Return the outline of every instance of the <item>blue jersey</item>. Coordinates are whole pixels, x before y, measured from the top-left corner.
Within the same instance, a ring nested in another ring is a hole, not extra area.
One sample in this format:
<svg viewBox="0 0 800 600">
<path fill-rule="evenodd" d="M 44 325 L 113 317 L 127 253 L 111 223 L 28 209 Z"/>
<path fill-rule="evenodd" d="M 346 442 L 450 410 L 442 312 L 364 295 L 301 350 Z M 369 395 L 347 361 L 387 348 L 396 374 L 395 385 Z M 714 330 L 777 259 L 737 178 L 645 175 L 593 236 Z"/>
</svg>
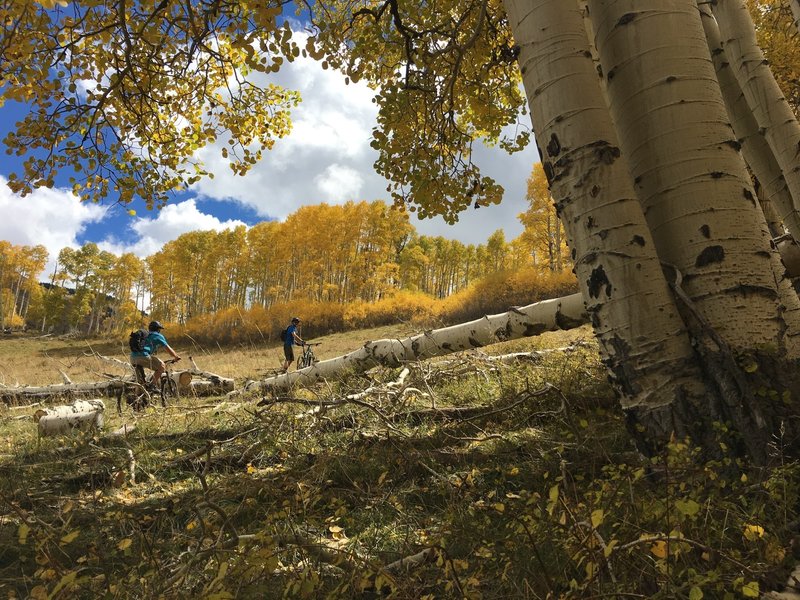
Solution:
<svg viewBox="0 0 800 600">
<path fill-rule="evenodd" d="M 294 333 L 297 329 L 297 325 L 293 324 L 290 324 L 286 331 L 286 337 L 284 343 L 285 346 L 291 346 L 295 344 L 294 337 Z"/>
<path fill-rule="evenodd" d="M 154 331 L 149 333 L 144 343 L 144 348 L 142 352 L 132 352 L 130 356 L 139 357 L 156 354 L 159 349 L 168 345 L 166 338 L 159 332 Z"/>
</svg>

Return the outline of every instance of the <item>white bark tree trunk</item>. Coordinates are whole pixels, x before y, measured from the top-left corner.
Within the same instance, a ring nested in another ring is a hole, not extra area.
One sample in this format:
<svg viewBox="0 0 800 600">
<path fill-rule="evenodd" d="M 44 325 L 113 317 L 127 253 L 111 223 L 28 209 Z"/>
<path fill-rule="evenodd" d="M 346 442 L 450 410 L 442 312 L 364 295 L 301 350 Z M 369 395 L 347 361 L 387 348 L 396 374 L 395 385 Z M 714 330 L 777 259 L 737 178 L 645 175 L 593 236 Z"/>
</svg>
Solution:
<svg viewBox="0 0 800 600">
<path fill-rule="evenodd" d="M 574 294 L 567 297 L 547 300 L 466 323 L 427 332 L 404 339 L 386 339 L 368 342 L 360 349 L 343 356 L 319 362 L 303 369 L 245 385 L 243 391 L 268 391 L 275 392 L 288 389 L 297 384 L 311 384 L 348 370 L 362 372 L 379 365 L 391 367 L 444 355 L 459 351 L 477 348 L 502 341 L 540 334 L 545 331 L 573 328 L 588 322 L 589 317 L 586 312 L 581 294 Z"/>
<path fill-rule="evenodd" d="M 590 14 L 596 35 L 596 43 L 607 84 L 611 112 L 630 171 L 661 260 L 676 269 L 686 301 L 684 308 L 699 324 L 698 335 L 719 337 L 708 346 L 721 342 L 735 353 L 747 352 L 761 345 L 797 345 L 785 336 L 787 325 L 774 272 L 782 270 L 777 253 L 770 250 L 769 236 L 725 109 L 694 0 L 589 0 Z M 793 334 L 800 330 L 787 328 Z"/>
<path fill-rule="evenodd" d="M 602 91 L 579 3 L 562 0 L 506 0 L 505 6 L 520 53 L 519 61 L 543 166 L 572 250 L 575 269 L 606 365 L 622 397 L 623 409 L 665 406 L 687 393 L 701 394 L 704 390 L 688 335 L 663 274 L 656 249 L 630 179 Z"/>
<path fill-rule="evenodd" d="M 744 0 L 719 0 L 712 4 L 712 11 L 717 21 L 725 52 L 752 112 L 764 134 L 783 173 L 794 201 L 795 210 L 800 209 L 800 164 L 798 160 L 798 148 L 800 144 L 800 127 L 791 108 L 780 89 L 757 42 L 755 28 Z"/>
<path fill-rule="evenodd" d="M 800 239 L 800 213 L 795 206 L 790 192 L 780 167 L 744 95 L 741 87 L 724 50 L 716 20 L 707 4 L 698 4 L 709 49 L 725 103 L 735 134 L 741 146 L 743 156 L 761 185 L 764 199 L 774 207 L 783 226 L 796 239 Z"/>
</svg>

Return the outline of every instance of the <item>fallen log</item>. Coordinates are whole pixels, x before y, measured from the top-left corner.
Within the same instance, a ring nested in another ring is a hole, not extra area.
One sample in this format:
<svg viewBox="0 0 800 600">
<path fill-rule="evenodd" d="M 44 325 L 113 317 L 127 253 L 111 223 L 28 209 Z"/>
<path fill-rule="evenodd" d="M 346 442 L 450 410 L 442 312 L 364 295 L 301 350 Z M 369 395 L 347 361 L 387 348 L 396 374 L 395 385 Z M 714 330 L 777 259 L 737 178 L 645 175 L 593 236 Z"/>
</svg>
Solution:
<svg viewBox="0 0 800 600">
<path fill-rule="evenodd" d="M 574 328 L 589 322 L 581 294 L 577 293 L 566 297 L 547 300 L 495 315 L 488 315 L 474 321 L 426 332 L 404 339 L 385 339 L 367 342 L 362 348 L 343 356 L 323 361 L 302 369 L 263 380 L 247 382 L 242 391 L 257 392 L 274 392 L 288 389 L 298 384 L 309 385 L 344 371 L 364 372 L 376 366 L 398 367 L 406 363 L 423 360 L 464 350 L 473 349 L 508 340 L 537 335 L 547 331 Z"/>
<path fill-rule="evenodd" d="M 12 387 L 0 385 L 0 399 L 10 403 L 15 400 L 22 398 L 37 398 L 54 396 L 77 395 L 87 395 L 101 393 L 108 395 L 124 387 L 125 381 L 121 379 L 113 379 L 108 381 L 84 383 L 66 383 L 41 386 L 16 386 Z"/>
<path fill-rule="evenodd" d="M 12 404 L 21 400 L 25 400 L 64 396 L 70 397 L 102 394 L 111 397 L 124 393 L 125 388 L 136 382 L 133 368 L 130 364 L 115 358 L 94 354 L 98 358 L 130 369 L 130 375 L 117 376 L 112 374 L 105 374 L 109 380 L 97 382 L 75 383 L 71 382 L 66 374 L 61 373 L 65 383 L 37 386 L 18 385 L 10 386 L 0 385 L 0 399 L 8 404 Z M 199 396 L 229 393 L 235 389 L 234 379 L 225 377 L 199 369 L 190 356 L 191 369 L 172 372 L 172 377 L 178 388 L 179 394 Z M 195 381 L 194 376 L 203 377 Z"/>
<path fill-rule="evenodd" d="M 103 414 L 105 409 L 103 401 L 99 399 L 77 401 L 70 405 L 60 406 L 37 410 L 32 417 L 37 424 L 39 437 L 45 437 L 66 434 L 76 430 L 86 431 L 103 428 L 104 420 Z"/>
</svg>

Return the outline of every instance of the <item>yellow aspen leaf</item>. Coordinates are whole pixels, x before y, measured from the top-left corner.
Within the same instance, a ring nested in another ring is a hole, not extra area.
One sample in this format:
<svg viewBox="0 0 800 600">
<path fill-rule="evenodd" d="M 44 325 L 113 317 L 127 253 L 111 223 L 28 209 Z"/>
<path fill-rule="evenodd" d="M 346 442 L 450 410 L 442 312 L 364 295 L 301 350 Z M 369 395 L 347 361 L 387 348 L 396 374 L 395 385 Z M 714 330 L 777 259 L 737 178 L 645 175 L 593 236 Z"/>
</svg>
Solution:
<svg viewBox="0 0 800 600">
<path fill-rule="evenodd" d="M 122 540 L 117 545 L 118 549 L 123 551 L 130 547 L 132 545 L 132 541 L 130 538 L 126 538 Z"/>
<path fill-rule="evenodd" d="M 129 211 L 128 209 L 128 214 L 131 216 L 136 216 L 136 210 L 132 209 L 130 209 Z"/>
<path fill-rule="evenodd" d="M 79 530 L 74 530 L 61 538 L 60 543 L 64 545 L 68 544 L 76 539 L 80 533 Z"/>
<path fill-rule="evenodd" d="M 652 544 L 650 548 L 651 553 L 658 558 L 662 559 L 666 558 L 667 554 L 667 546 L 666 541 L 660 540 Z"/>
<path fill-rule="evenodd" d="M 497 511 L 501 513 L 503 513 L 505 509 L 505 505 L 500 502 L 493 504 L 493 508 Z"/>
<path fill-rule="evenodd" d="M 690 589 L 689 596 L 689 600 L 701 600 L 704 596 L 702 591 L 699 587 L 695 586 Z"/>
<path fill-rule="evenodd" d="M 26 541 L 27 541 L 27 537 L 30 531 L 30 526 L 26 523 L 22 522 L 18 529 L 18 540 L 20 545 L 25 545 Z"/>
<path fill-rule="evenodd" d="M 692 516 L 696 515 L 699 511 L 701 507 L 696 501 L 690 499 L 688 500 L 678 500 L 674 503 L 679 512 L 687 516 Z"/>
<path fill-rule="evenodd" d="M 380 486 L 383 482 L 388 474 L 388 471 L 384 471 L 379 477 L 376 484 Z"/>
<path fill-rule="evenodd" d="M 247 469 L 246 469 L 248 474 L 252 474 L 256 472 L 258 470 L 250 463 L 247 464 Z"/>
<path fill-rule="evenodd" d="M 611 540 L 606 546 L 603 551 L 606 558 L 610 556 L 612 553 L 614 549 L 618 544 L 618 540 Z"/>
<path fill-rule="evenodd" d="M 759 582 L 753 581 L 749 582 L 743 586 L 741 592 L 743 596 L 751 598 L 758 598 L 760 593 L 759 586 Z"/>
<path fill-rule="evenodd" d="M 597 509 L 591 513 L 591 523 L 594 528 L 597 528 L 603 522 L 604 518 L 604 513 L 603 509 Z"/>
<path fill-rule="evenodd" d="M 47 600 L 49 596 L 46 587 L 42 585 L 38 585 L 30 590 L 30 596 L 31 600 Z"/>
<path fill-rule="evenodd" d="M 764 530 L 761 526 L 754 524 L 747 524 L 744 528 L 743 533 L 744 537 L 749 541 L 756 541 L 764 536 Z"/>
</svg>

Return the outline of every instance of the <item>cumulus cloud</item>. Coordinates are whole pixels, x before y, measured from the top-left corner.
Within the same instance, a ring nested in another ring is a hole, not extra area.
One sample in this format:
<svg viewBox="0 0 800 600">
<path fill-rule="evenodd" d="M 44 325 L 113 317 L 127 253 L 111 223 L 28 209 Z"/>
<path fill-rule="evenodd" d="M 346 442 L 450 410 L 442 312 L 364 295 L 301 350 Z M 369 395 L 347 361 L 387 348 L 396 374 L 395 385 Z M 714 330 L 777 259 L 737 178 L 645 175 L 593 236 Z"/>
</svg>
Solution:
<svg viewBox="0 0 800 600">
<path fill-rule="evenodd" d="M 126 252 L 131 252 L 142 258 L 156 253 L 165 244 L 190 231 L 207 230 L 222 231 L 246 224 L 239 220 L 231 220 L 221 221 L 215 216 L 201 212 L 197 207 L 195 200 L 191 199 L 179 203 L 167 205 L 152 217 L 137 218 L 132 222 L 131 227 L 138 239 L 133 243 L 124 243 L 119 241 L 114 237 L 109 237 L 98 244 L 101 248 L 119 255 Z"/>
<path fill-rule="evenodd" d="M 0 239 L 8 241 L 15 245 L 35 246 L 42 245 L 47 249 L 50 257 L 44 273 L 51 273 L 55 265 L 55 260 L 59 252 L 66 247 L 76 248 L 80 246 L 78 238 L 89 223 L 102 221 L 106 214 L 107 209 L 102 206 L 82 202 L 68 190 L 42 188 L 23 198 L 11 192 L 7 185 L 7 179 L 0 174 L 0 213 L 3 217 L 0 221 Z"/>
</svg>

